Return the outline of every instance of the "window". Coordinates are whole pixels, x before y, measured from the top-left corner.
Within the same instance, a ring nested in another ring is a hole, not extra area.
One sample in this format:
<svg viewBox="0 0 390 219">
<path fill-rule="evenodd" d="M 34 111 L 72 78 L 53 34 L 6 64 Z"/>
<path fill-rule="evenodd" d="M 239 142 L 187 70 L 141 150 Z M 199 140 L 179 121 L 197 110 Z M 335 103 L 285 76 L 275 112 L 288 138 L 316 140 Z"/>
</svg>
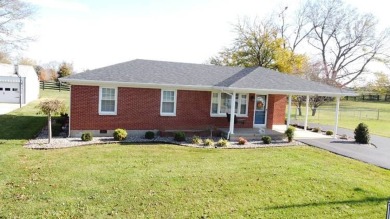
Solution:
<svg viewBox="0 0 390 219">
<path fill-rule="evenodd" d="M 161 97 L 161 109 L 160 114 L 164 116 L 175 116 L 176 114 L 176 91 L 172 90 L 162 90 Z"/>
<path fill-rule="evenodd" d="M 12 88 L 12 91 L 18 91 L 18 88 Z"/>
<path fill-rule="evenodd" d="M 3 91 L 3 89 L 4 88 L 0 87 L 0 91 Z"/>
<path fill-rule="evenodd" d="M 10 91 L 10 88 L 5 88 L 5 91 Z"/>
<path fill-rule="evenodd" d="M 117 111 L 117 88 L 105 88 L 101 87 L 100 90 L 99 99 L 100 97 L 99 104 L 99 114 L 102 115 L 116 115 Z"/>
<path fill-rule="evenodd" d="M 231 95 L 230 95 L 226 93 L 212 93 L 211 108 L 211 114 L 215 116 L 226 116 L 226 113 L 230 113 L 231 103 Z M 248 100 L 248 94 L 236 94 L 235 101 L 235 113 L 240 116 L 247 116 Z"/>
</svg>

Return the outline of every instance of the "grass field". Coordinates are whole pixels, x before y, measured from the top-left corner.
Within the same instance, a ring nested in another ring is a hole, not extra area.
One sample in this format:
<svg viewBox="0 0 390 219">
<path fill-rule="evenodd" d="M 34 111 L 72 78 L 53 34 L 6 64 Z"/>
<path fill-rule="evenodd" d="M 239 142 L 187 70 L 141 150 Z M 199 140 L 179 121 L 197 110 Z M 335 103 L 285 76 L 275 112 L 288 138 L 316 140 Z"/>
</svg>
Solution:
<svg viewBox="0 0 390 219">
<path fill-rule="evenodd" d="M 341 127 L 350 129 L 354 130 L 361 121 L 367 124 L 369 128 L 371 133 L 387 137 L 390 137 L 390 103 L 382 102 L 366 102 L 344 101 L 340 101 L 339 126 Z M 316 116 L 311 116 L 311 110 L 309 110 L 309 122 L 312 123 L 334 125 L 335 119 L 335 104 L 336 103 L 332 102 L 327 104 L 320 107 L 317 112 Z M 305 107 L 303 107 L 302 112 L 303 116 L 296 116 L 296 108 L 292 106 L 292 111 L 291 118 L 295 120 L 295 118 L 303 124 L 305 116 Z"/>
<path fill-rule="evenodd" d="M 390 197 L 390 171 L 314 148 L 305 146 L 238 150 L 210 149 L 200 149 L 166 145 L 143 145 L 109 144 L 54 150 L 30 150 L 22 147 L 25 141 L 36 134 L 37 126 L 42 126 L 47 119 L 36 114 L 35 103 L 11 113 L 12 119 L 8 115 L 0 116 L 0 218 L 104 218 L 108 217 L 123 218 L 309 218 L 385 218 L 386 204 Z M 65 95 L 49 92 L 43 93 L 43 97 Z M 6 123 L 7 129 L 2 127 Z"/>
</svg>

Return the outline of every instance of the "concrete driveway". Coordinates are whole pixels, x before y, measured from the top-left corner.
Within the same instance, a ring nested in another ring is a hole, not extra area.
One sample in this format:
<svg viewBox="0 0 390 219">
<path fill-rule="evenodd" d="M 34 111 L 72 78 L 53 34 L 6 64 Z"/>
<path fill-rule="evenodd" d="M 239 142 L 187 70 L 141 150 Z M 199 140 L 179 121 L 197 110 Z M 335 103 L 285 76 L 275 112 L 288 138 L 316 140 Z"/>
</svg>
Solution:
<svg viewBox="0 0 390 219">
<path fill-rule="evenodd" d="M 20 106 L 19 104 L 5 103 L 0 103 L 0 115 L 6 114 L 13 111 L 14 110 L 19 108 Z"/>
<path fill-rule="evenodd" d="M 301 138 L 297 140 L 299 141 L 320 148 L 330 151 L 337 154 L 358 160 L 378 166 L 386 169 L 390 169 L 390 138 L 374 135 L 371 134 L 371 145 L 357 144 L 354 141 L 354 134 L 352 130 L 341 128 L 338 129 L 338 135 L 343 135 L 344 134 L 353 139 L 347 140 L 328 138 Z M 331 130 L 334 128 L 332 126 L 320 125 L 323 130 Z M 318 125 L 313 124 L 309 124 L 309 126 L 314 127 L 318 127 Z"/>
</svg>

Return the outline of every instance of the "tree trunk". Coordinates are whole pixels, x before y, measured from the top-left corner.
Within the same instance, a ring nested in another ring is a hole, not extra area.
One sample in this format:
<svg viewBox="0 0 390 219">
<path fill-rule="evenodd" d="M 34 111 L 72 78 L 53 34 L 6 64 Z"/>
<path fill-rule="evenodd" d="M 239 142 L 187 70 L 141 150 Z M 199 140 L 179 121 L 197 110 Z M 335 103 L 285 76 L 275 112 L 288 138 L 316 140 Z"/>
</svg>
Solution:
<svg viewBox="0 0 390 219">
<path fill-rule="evenodd" d="M 51 141 L 52 136 L 51 121 L 51 115 L 49 112 L 48 117 L 48 143 L 52 142 Z"/>
<path fill-rule="evenodd" d="M 316 114 L 316 112 L 317 108 L 312 108 L 312 116 L 315 116 Z"/>
<path fill-rule="evenodd" d="M 298 107 L 298 115 L 301 116 L 302 116 L 302 112 L 301 107 Z"/>
</svg>

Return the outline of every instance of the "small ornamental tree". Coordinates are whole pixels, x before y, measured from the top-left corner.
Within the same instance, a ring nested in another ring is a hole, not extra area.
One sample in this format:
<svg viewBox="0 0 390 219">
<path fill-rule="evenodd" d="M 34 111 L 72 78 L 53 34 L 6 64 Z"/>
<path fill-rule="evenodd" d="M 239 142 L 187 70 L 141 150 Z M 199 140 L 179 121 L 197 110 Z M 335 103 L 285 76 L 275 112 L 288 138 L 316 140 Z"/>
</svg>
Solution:
<svg viewBox="0 0 390 219">
<path fill-rule="evenodd" d="M 52 142 L 51 141 L 52 136 L 51 119 L 52 115 L 58 115 L 65 112 L 65 106 L 64 102 L 56 99 L 50 99 L 52 100 L 47 100 L 41 101 L 37 107 L 40 111 L 39 110 L 38 114 L 43 114 L 47 115 L 48 119 L 48 143 Z"/>
</svg>

